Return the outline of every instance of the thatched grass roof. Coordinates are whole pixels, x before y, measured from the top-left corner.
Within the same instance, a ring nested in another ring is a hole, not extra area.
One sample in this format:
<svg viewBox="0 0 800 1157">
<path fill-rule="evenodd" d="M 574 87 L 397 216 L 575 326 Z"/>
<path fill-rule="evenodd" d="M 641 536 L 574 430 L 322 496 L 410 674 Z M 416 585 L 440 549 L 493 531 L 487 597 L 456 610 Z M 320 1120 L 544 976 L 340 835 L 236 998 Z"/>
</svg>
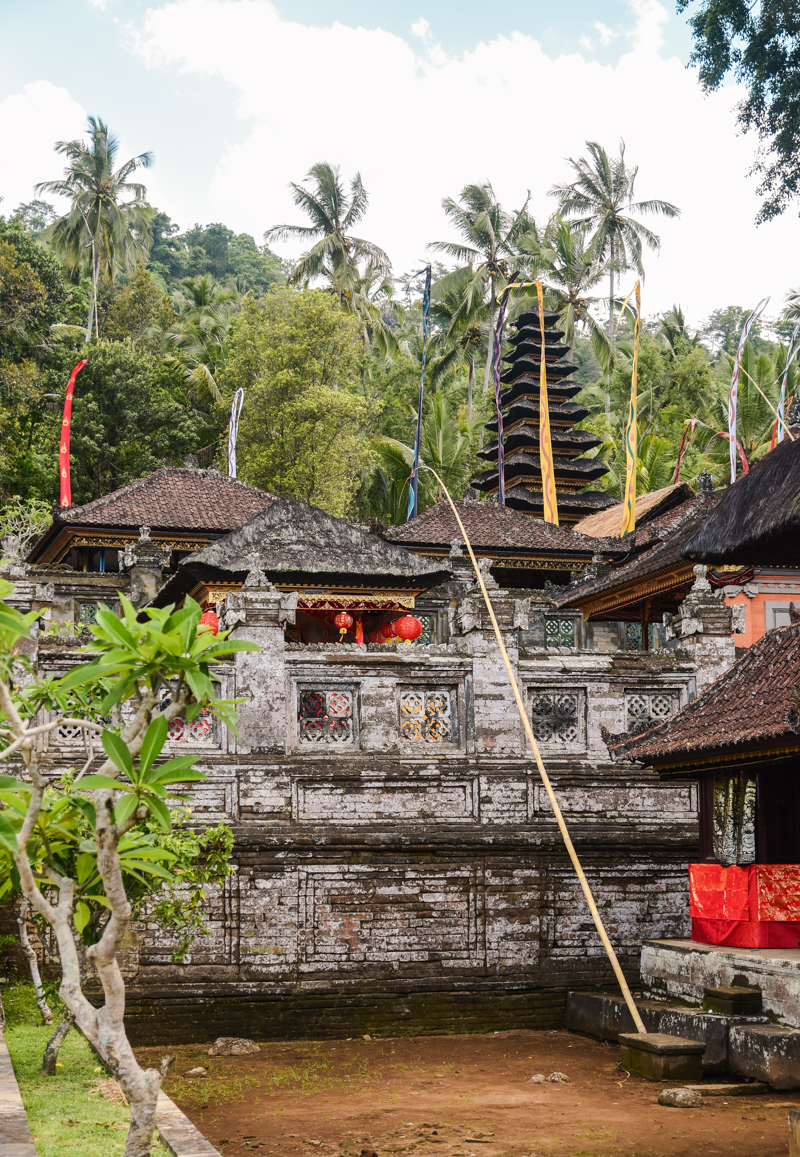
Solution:
<svg viewBox="0 0 800 1157">
<path fill-rule="evenodd" d="M 677 483 L 647 494 L 637 496 L 635 513 L 637 526 L 661 515 L 672 508 L 694 496 L 694 490 L 687 483 Z M 578 523 L 574 528 L 579 533 L 593 537 L 602 538 L 619 536 L 623 519 L 623 503 L 618 503 L 605 510 L 589 516 Z"/>
<path fill-rule="evenodd" d="M 684 545 L 682 555 L 691 561 L 719 564 L 759 565 L 769 567 L 800 567 L 800 439 L 793 441 L 787 439 L 756 464 L 721 496 L 709 516 Z"/>
</svg>

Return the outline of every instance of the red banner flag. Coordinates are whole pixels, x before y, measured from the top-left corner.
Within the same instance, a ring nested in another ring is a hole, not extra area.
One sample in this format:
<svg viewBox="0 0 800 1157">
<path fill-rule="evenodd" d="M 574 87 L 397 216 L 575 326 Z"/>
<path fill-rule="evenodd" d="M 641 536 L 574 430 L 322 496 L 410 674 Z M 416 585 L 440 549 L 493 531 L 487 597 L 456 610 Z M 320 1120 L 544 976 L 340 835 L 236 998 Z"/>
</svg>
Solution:
<svg viewBox="0 0 800 1157">
<path fill-rule="evenodd" d="M 63 415 L 59 456 L 60 492 L 60 504 L 62 508 L 71 506 L 70 461 L 70 429 L 72 404 L 75 380 L 87 363 L 84 358 L 75 366 L 70 377 L 67 389 Z"/>
</svg>

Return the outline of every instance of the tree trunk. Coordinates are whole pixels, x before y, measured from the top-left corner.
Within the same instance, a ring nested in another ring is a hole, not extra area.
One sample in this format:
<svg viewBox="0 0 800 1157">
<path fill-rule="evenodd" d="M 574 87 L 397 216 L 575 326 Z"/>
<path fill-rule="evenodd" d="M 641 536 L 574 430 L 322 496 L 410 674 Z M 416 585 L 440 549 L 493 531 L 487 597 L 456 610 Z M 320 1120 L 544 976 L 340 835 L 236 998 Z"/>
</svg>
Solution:
<svg viewBox="0 0 800 1157">
<path fill-rule="evenodd" d="M 483 387 L 483 395 L 485 399 L 487 393 L 490 374 L 492 367 L 494 352 L 496 300 L 494 289 L 494 284 L 492 281 L 491 290 L 490 328 L 487 357 L 484 374 Z"/>
<path fill-rule="evenodd" d="M 73 1017 L 68 1011 L 60 1022 L 55 1032 L 49 1040 L 45 1049 L 42 1060 L 41 1071 L 43 1075 L 55 1076 L 57 1059 L 61 1046 L 66 1038 L 73 1023 Z"/>
<path fill-rule="evenodd" d="M 35 992 L 36 1002 L 44 1024 L 52 1026 L 53 1022 L 52 1014 L 47 1004 L 41 980 L 36 953 L 29 941 L 27 922 L 30 910 L 28 900 L 23 896 L 20 906 L 20 910 L 17 921 L 21 946 L 28 960 L 30 972 Z"/>
<path fill-rule="evenodd" d="M 613 348 L 613 315 L 614 293 L 614 273 L 613 266 L 614 252 L 613 239 L 611 245 L 611 257 L 612 267 L 609 273 L 610 296 L 609 297 L 609 314 L 608 331 L 609 341 Z M 606 415 L 610 415 L 610 391 L 606 388 L 605 395 L 605 411 Z"/>
</svg>

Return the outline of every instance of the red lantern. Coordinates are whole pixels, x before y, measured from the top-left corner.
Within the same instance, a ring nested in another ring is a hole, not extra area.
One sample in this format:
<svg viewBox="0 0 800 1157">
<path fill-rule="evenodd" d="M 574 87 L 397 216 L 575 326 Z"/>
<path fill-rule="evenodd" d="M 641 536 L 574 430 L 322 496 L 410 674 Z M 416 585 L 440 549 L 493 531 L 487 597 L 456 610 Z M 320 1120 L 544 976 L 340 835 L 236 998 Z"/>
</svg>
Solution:
<svg viewBox="0 0 800 1157">
<path fill-rule="evenodd" d="M 397 620 L 393 625 L 394 633 L 400 638 L 408 642 L 415 640 L 421 635 L 423 627 L 421 621 L 414 616 L 406 615 Z"/>
<path fill-rule="evenodd" d="M 384 638 L 381 632 L 380 627 L 372 631 L 369 635 L 369 642 L 373 644 L 381 644 L 384 642 Z"/>
<path fill-rule="evenodd" d="M 353 617 L 348 612 L 341 612 L 335 616 L 334 621 L 335 625 L 339 628 L 340 638 L 340 642 L 342 642 L 347 631 L 353 625 L 354 621 Z"/>
<path fill-rule="evenodd" d="M 379 629 L 384 640 L 394 637 L 396 633 L 394 623 L 386 623 Z"/>
<path fill-rule="evenodd" d="M 219 619 L 217 615 L 214 611 L 206 611 L 201 616 L 199 621 L 198 628 L 205 627 L 210 629 L 212 634 L 217 635 L 219 630 Z"/>
</svg>

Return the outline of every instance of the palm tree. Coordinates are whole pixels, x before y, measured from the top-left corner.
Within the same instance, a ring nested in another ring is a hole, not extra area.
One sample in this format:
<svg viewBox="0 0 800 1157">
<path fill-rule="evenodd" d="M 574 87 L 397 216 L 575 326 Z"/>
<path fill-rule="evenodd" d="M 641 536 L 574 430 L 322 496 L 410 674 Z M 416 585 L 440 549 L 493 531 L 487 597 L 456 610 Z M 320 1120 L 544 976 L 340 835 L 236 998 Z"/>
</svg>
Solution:
<svg viewBox="0 0 800 1157">
<path fill-rule="evenodd" d="M 488 316 L 489 306 L 484 302 L 471 299 L 471 310 L 464 307 L 469 285 L 473 278 L 473 267 L 469 265 L 445 275 L 434 283 L 431 293 L 430 314 L 432 333 L 430 344 L 430 380 L 434 386 L 459 367 L 466 364 L 468 371 L 468 390 L 467 417 L 472 420 L 475 373 L 475 359 L 485 337 L 483 324 Z"/>
<path fill-rule="evenodd" d="M 389 273 L 391 264 L 386 253 L 373 243 L 351 235 L 350 231 L 365 215 L 368 205 L 368 196 L 358 172 L 351 181 L 349 195 L 341 182 L 339 166 L 322 161 L 312 166 L 303 182 L 313 182 L 312 189 L 290 182 L 294 203 L 307 214 L 311 222 L 309 226 L 291 225 L 275 226 L 264 233 L 267 244 L 272 240 L 298 239 L 314 243 L 297 264 L 290 277 L 292 284 L 307 283 L 318 277 L 328 277 L 341 304 L 345 286 L 356 279 L 355 267 L 360 259 L 366 259 L 385 273 Z"/>
<path fill-rule="evenodd" d="M 341 304 L 357 319 L 365 346 L 376 345 L 384 358 L 397 351 L 398 343 L 392 328 L 402 320 L 402 309 L 394 299 L 394 286 L 383 265 L 369 258 L 363 268 L 353 264 L 341 265 L 336 276 L 330 279 Z"/>
<path fill-rule="evenodd" d="M 490 184 L 487 180 L 482 184 L 471 184 L 463 188 L 458 202 L 446 197 L 442 203 L 445 213 L 466 243 L 444 242 L 429 243 L 428 248 L 464 262 L 471 270 L 471 276 L 465 283 L 460 313 L 465 319 L 472 316 L 488 297 L 490 329 L 483 385 L 484 395 L 487 391 L 492 362 L 494 330 L 499 293 L 511 277 L 510 264 L 518 260 L 517 240 L 535 226 L 527 210 L 529 198 L 516 214 L 509 214 L 499 203 Z"/>
<path fill-rule="evenodd" d="M 609 282 L 609 308 L 608 335 L 612 337 L 616 273 L 633 267 L 643 277 L 642 251 L 643 245 L 654 251 L 660 249 L 660 238 L 630 214 L 658 215 L 675 219 L 681 211 L 671 203 L 660 200 L 634 201 L 634 187 L 639 167 L 628 168 L 625 162 L 625 144 L 621 141 L 619 156 L 612 159 L 598 142 L 586 141 L 591 158 L 569 159 L 575 175 L 572 182 L 553 186 L 549 193 L 559 199 L 561 213 L 577 214 L 594 230 L 599 258 L 607 259 Z"/>
<path fill-rule="evenodd" d="M 86 331 L 86 341 L 91 335 L 93 323 L 98 336 L 97 289 L 101 272 L 113 279 L 120 268 L 132 268 L 148 254 L 152 240 L 152 222 L 156 212 L 147 205 L 145 186 L 128 178 L 138 169 L 151 167 L 152 153 L 146 152 L 130 159 L 115 170 L 119 142 L 101 119 L 90 116 L 88 120 L 89 144 L 80 139 L 56 142 L 55 151 L 70 158 L 62 179 L 39 183 L 35 190 L 67 197 L 73 202 L 68 213 L 54 221 L 45 232 L 54 249 L 62 255 L 69 268 L 76 271 L 84 267 L 88 255 L 92 281 L 92 297 Z"/>
<path fill-rule="evenodd" d="M 611 357 L 611 347 L 608 338 L 592 315 L 591 308 L 599 299 L 588 294 L 609 272 L 609 262 L 601 257 L 597 236 L 587 241 L 587 223 L 569 221 L 556 213 L 550 220 L 542 236 L 534 229 L 520 238 L 519 249 L 534 258 L 553 305 L 559 315 L 569 349 L 569 359 L 573 356 L 576 323 L 582 323 L 587 329 L 594 354 L 601 366 L 607 370 Z"/>
<path fill-rule="evenodd" d="M 208 394 L 216 404 L 222 404 L 223 398 L 214 378 L 223 359 L 224 347 L 232 321 L 233 307 L 238 301 L 237 291 L 218 285 L 211 274 L 181 280 L 182 291 L 174 294 L 173 301 L 178 317 L 177 324 L 167 338 L 183 368 L 190 387 L 200 401 Z"/>
</svg>

